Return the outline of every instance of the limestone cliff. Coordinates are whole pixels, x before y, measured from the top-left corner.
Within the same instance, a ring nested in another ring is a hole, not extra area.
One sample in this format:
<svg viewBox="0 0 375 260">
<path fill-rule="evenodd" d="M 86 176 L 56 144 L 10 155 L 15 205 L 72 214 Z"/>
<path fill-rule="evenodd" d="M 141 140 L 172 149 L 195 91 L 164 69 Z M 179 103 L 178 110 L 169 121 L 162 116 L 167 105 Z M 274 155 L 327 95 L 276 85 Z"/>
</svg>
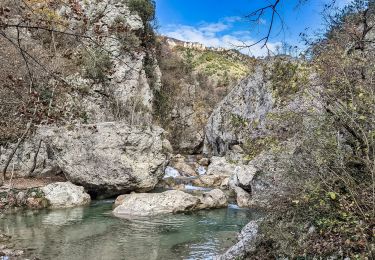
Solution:
<svg viewBox="0 0 375 260">
<path fill-rule="evenodd" d="M 14 51 L 12 39 L 20 35 L 21 48 L 27 49 L 27 55 L 33 58 L 27 68 L 22 62 L 22 56 L 14 56 L 22 66 L 17 70 L 17 63 L 9 63 L 7 69 L 3 71 L 3 86 L 13 91 L 0 91 L 0 99 L 14 102 L 1 102 L 1 128 L 4 130 L 0 137 L 0 167 L 2 171 L 8 167 L 8 173 L 12 172 L 16 176 L 41 176 L 62 173 L 71 181 L 85 186 L 89 190 L 97 189 L 108 194 L 136 190 L 149 190 L 155 186 L 162 172 L 166 157 L 165 143 L 162 129 L 153 126 L 153 107 L 155 90 L 160 89 L 160 72 L 156 61 L 154 37 L 151 22 L 154 16 L 154 2 L 146 0 L 142 1 L 104 0 L 106 1 L 73 1 L 68 4 L 47 5 L 45 1 L 25 2 L 33 11 L 41 16 L 35 21 L 36 25 L 45 19 L 44 12 L 48 13 L 52 23 L 58 24 L 50 30 L 12 27 L 4 27 L 8 42 L 4 48 L 4 57 L 10 61 Z M 136 169 L 131 165 L 134 158 L 143 158 L 143 156 L 151 157 L 156 156 L 156 164 L 137 164 Z M 27 9 L 16 10 L 6 22 L 12 25 L 17 17 L 27 16 Z M 98 141 L 97 159 L 102 168 L 96 166 L 92 156 L 96 153 L 93 144 L 94 139 Z M 117 163 L 106 156 L 118 154 Z M 28 86 L 28 70 L 33 75 Z M 88 153 L 86 160 L 82 156 L 84 151 Z M 113 145 L 109 145 L 111 136 L 114 138 Z M 22 89 L 22 95 L 18 95 L 17 88 Z M 70 133 L 75 128 L 80 129 L 74 134 Z M 12 124 L 19 125 L 14 132 Z M 138 149 L 142 149 L 137 156 L 134 152 Z M 13 72 L 20 77 L 17 82 Z M 66 153 L 70 155 L 70 159 L 65 158 Z M 100 129 L 105 129 L 102 137 Z M 88 171 L 90 165 L 95 167 Z"/>
</svg>

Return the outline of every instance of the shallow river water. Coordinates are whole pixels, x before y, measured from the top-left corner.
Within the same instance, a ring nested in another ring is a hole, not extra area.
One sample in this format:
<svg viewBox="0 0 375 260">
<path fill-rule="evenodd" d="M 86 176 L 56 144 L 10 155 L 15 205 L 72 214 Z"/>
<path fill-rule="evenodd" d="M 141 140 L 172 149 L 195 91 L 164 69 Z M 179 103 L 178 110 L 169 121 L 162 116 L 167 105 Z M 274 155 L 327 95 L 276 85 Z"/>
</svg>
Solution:
<svg viewBox="0 0 375 260">
<path fill-rule="evenodd" d="M 0 229 L 13 237 L 13 241 L 18 248 L 27 249 L 27 256 L 36 257 L 43 259 L 65 259 L 69 260 L 94 259 L 127 259 L 131 260 L 166 259 L 210 259 L 215 255 L 223 252 L 235 242 L 236 233 L 250 220 L 255 218 L 256 214 L 251 211 L 234 207 L 214 210 L 205 210 L 187 214 L 166 215 L 149 218 L 140 218 L 129 220 L 116 218 L 111 215 L 112 201 L 94 201 L 89 207 L 58 210 L 28 211 L 16 214 L 6 215 L 0 220 Z"/>
</svg>

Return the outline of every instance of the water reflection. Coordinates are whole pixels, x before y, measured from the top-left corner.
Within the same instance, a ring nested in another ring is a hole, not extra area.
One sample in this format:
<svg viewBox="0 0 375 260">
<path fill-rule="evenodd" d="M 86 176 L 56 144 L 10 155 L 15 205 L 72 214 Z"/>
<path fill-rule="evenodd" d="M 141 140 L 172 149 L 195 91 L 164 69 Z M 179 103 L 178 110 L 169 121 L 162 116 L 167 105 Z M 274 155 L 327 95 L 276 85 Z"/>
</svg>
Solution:
<svg viewBox="0 0 375 260">
<path fill-rule="evenodd" d="M 61 210 L 34 212 L 26 212 L 14 215 L 8 215 L 0 221 L 0 228 L 14 237 L 18 246 L 24 248 L 28 248 L 29 257 L 38 257 L 45 259 L 129 259 L 133 260 L 142 259 L 208 259 L 233 244 L 237 232 L 251 219 L 257 217 L 251 212 L 233 208 L 195 212 L 190 214 L 167 215 L 156 217 L 146 217 L 128 220 L 115 218 L 111 213 L 112 201 L 94 202 L 90 207 Z"/>
</svg>

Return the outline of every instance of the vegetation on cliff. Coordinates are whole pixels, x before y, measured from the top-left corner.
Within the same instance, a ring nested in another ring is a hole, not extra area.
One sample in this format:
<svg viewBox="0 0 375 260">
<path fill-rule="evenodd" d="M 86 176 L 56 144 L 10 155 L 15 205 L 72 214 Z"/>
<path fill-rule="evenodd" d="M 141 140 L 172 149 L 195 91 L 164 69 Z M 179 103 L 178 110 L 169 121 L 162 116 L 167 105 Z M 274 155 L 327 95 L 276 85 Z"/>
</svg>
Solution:
<svg viewBox="0 0 375 260">
<path fill-rule="evenodd" d="M 288 195 L 275 200 L 269 213 L 269 217 L 261 226 L 262 237 L 258 241 L 258 246 L 255 254 L 248 257 L 260 259 L 279 257 L 302 258 L 335 256 L 341 258 L 349 257 L 353 259 L 373 259 L 375 250 L 374 243 L 375 208 L 374 179 L 375 138 L 374 131 L 375 127 L 374 106 L 375 102 L 373 76 L 374 58 L 373 34 L 372 30 L 375 19 L 374 3 L 365 1 L 356 1 L 336 16 L 324 37 L 312 43 L 310 67 L 316 69 L 319 87 L 317 92 L 309 92 L 308 94 L 320 101 L 317 105 L 322 107 L 325 113 L 317 116 L 304 114 L 312 119 L 299 134 L 301 145 L 291 161 L 285 163 L 285 177 L 290 179 L 290 190 Z"/>
</svg>

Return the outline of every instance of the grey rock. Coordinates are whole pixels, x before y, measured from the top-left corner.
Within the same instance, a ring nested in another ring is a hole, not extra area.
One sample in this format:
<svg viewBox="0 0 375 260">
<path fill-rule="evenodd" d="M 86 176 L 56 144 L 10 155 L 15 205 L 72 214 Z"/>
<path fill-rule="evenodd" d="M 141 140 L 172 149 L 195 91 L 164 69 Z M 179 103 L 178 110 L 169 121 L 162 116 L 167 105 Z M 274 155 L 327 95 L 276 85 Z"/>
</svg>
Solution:
<svg viewBox="0 0 375 260">
<path fill-rule="evenodd" d="M 207 175 L 212 175 L 229 177 L 234 173 L 236 165 L 230 163 L 224 158 L 226 157 L 212 157 L 211 159 L 211 163 L 208 167 L 207 171 Z"/>
<path fill-rule="evenodd" d="M 189 211 L 195 208 L 199 203 L 199 198 L 187 193 L 180 191 L 175 190 L 171 190 L 161 193 L 136 193 L 132 194 L 124 195 L 122 199 L 122 203 L 113 210 L 114 215 L 118 217 L 150 216 L 168 213 L 176 213 Z"/>
<path fill-rule="evenodd" d="M 109 122 L 98 124 L 73 126 L 71 127 L 45 127 L 38 130 L 50 145 L 55 157 L 56 162 L 63 171 L 68 180 L 75 184 L 83 186 L 89 191 L 108 195 L 134 191 L 147 191 L 153 189 L 157 183 L 162 177 L 167 157 L 163 152 L 163 129 L 156 127 L 140 127 L 130 126 L 121 122 Z"/>
<path fill-rule="evenodd" d="M 251 221 L 243 228 L 238 236 L 238 241 L 235 245 L 230 248 L 223 254 L 214 258 L 217 260 L 223 260 L 242 259 L 247 255 L 253 251 L 255 250 L 255 244 L 258 233 L 259 226 L 257 222 L 258 221 Z"/>
<path fill-rule="evenodd" d="M 246 191 L 251 192 L 252 181 L 257 171 L 257 170 L 253 165 L 249 164 L 250 165 L 239 165 L 235 168 L 234 173 L 231 178 L 231 183 L 232 185 L 240 187 Z"/>
<path fill-rule="evenodd" d="M 59 182 L 53 183 L 48 185 L 41 188 L 45 196 L 48 201 L 51 208 L 68 208 L 72 207 L 85 205 L 89 204 L 91 200 L 90 195 L 85 192 L 83 187 L 74 185 L 70 182 Z"/>
<path fill-rule="evenodd" d="M 199 163 L 199 165 L 203 166 L 207 166 L 211 163 L 210 162 L 209 158 L 204 158 L 200 159 L 198 163 Z"/>
<path fill-rule="evenodd" d="M 24 204 L 26 200 L 26 196 L 25 192 L 21 191 L 17 193 L 16 198 L 17 204 L 20 205 Z"/>
<path fill-rule="evenodd" d="M 242 208 L 246 207 L 250 207 L 252 204 L 251 198 L 252 199 L 250 194 L 243 189 L 239 187 L 235 187 L 234 189 L 236 196 L 236 201 L 238 206 Z"/>
<path fill-rule="evenodd" d="M 223 191 L 219 189 L 215 189 L 208 192 L 204 193 L 200 196 L 200 203 L 197 207 L 201 209 L 206 209 L 221 208 L 226 207 L 228 204 L 227 198 Z"/>
<path fill-rule="evenodd" d="M 208 155 L 223 156 L 233 146 L 245 141 L 248 137 L 247 130 L 254 122 L 261 123 L 265 118 L 267 114 L 273 107 L 273 102 L 272 93 L 267 85 L 262 68 L 258 67 L 252 75 L 242 81 L 230 92 L 212 113 L 208 121 L 206 128 L 203 152 Z"/>
</svg>

